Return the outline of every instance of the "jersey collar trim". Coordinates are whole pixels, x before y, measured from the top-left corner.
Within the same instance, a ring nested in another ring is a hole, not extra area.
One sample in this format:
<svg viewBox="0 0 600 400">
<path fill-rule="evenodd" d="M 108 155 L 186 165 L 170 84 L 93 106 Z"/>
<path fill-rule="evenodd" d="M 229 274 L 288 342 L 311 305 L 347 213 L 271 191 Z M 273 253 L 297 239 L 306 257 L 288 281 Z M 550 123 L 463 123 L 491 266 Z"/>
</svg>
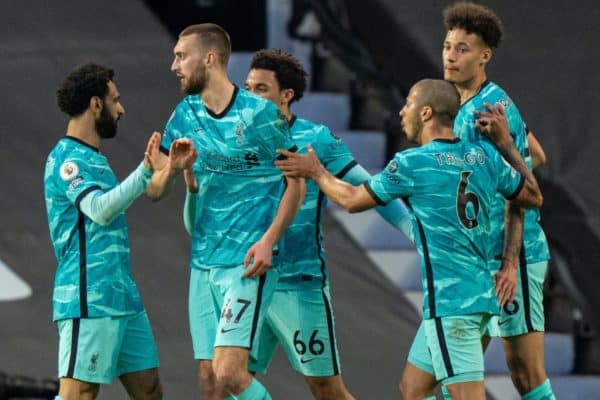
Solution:
<svg viewBox="0 0 600 400">
<path fill-rule="evenodd" d="M 234 88 L 234 91 L 230 101 L 226 108 L 221 112 L 220 113 L 216 113 L 214 112 L 204 105 L 204 107 L 209 115 L 214 118 L 216 119 L 220 119 L 224 117 L 229 111 L 233 105 L 237 96 L 239 89 L 237 85 L 233 84 Z"/>
<path fill-rule="evenodd" d="M 456 137 L 452 139 L 442 139 L 444 138 L 433 139 L 433 141 L 445 143 L 454 144 L 458 143 L 462 140 L 460 138 Z"/>
<path fill-rule="evenodd" d="M 477 92 L 462 104 L 459 109 L 463 107 L 467 104 L 479 94 L 485 87 L 491 83 L 491 81 L 487 79 L 486 79 L 482 84 Z"/>
<path fill-rule="evenodd" d="M 89 148 L 96 152 L 99 152 L 99 149 L 79 139 L 72 136 L 65 135 L 62 139 L 65 139 L 72 140 Z"/>
<path fill-rule="evenodd" d="M 292 113 L 292 117 L 289 121 L 289 128 L 293 128 L 292 127 L 296 121 L 297 119 L 296 115 L 293 115 Z"/>
</svg>

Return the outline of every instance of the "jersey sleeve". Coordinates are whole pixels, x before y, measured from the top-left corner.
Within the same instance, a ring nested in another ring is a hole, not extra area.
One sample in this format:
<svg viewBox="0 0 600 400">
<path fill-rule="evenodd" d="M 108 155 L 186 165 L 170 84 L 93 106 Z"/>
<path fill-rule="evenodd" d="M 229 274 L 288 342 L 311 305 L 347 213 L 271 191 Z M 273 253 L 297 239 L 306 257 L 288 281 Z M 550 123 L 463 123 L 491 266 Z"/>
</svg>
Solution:
<svg viewBox="0 0 600 400">
<path fill-rule="evenodd" d="M 165 127 L 160 146 L 160 151 L 166 155 L 168 155 L 172 144 L 175 140 L 185 136 L 183 135 L 185 128 L 185 118 L 183 109 L 185 105 L 185 100 L 178 105 L 171 115 Z"/>
<path fill-rule="evenodd" d="M 503 158 L 499 152 L 487 145 L 488 149 L 488 157 L 492 157 L 495 173 L 498 179 L 497 184 L 497 191 L 508 200 L 515 198 L 521 190 L 525 181 L 524 177 L 517 171 Z"/>
<path fill-rule="evenodd" d="M 367 190 L 379 205 L 384 205 L 390 202 L 391 200 L 409 195 L 414 185 L 414 179 L 412 175 L 411 170 L 408 166 L 407 158 L 398 152 L 395 157 L 388 164 L 385 169 L 372 177 L 364 184 Z"/>
<path fill-rule="evenodd" d="M 82 199 L 88 194 L 96 190 L 101 190 L 101 183 L 97 175 L 98 171 L 97 166 L 90 165 L 89 161 L 75 155 L 72 155 L 64 159 L 58 167 L 58 172 L 55 177 L 55 184 L 59 191 L 63 192 L 71 203 L 78 207 Z"/>
<path fill-rule="evenodd" d="M 344 177 L 357 163 L 346 144 L 338 137 L 333 134 L 330 129 L 324 126 L 320 126 L 318 137 L 319 150 L 316 152 L 320 160 L 328 171 L 340 179 Z"/>
</svg>

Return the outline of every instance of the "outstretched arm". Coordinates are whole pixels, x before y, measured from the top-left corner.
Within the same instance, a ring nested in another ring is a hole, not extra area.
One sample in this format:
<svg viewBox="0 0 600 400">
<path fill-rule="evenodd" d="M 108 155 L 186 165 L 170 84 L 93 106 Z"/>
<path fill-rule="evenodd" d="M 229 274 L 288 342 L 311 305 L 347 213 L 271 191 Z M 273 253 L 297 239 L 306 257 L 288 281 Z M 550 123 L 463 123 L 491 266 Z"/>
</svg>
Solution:
<svg viewBox="0 0 600 400">
<path fill-rule="evenodd" d="M 383 218 L 391 225 L 402 232 L 410 241 L 414 243 L 414 237 L 412 229 L 412 217 L 410 212 L 408 209 L 400 199 L 396 199 L 383 206 L 376 206 L 375 209 L 379 214 Z M 359 185 L 362 183 L 367 181 L 371 176 L 361 165 L 356 165 L 341 179 L 353 185 Z"/>
<path fill-rule="evenodd" d="M 246 270 L 244 277 L 250 278 L 259 276 L 265 273 L 272 264 L 272 254 L 274 246 L 279 240 L 289 225 L 293 220 L 303 201 L 306 191 L 305 183 L 303 178 L 290 177 L 286 177 L 286 188 L 283 194 L 275 217 L 270 226 L 259 241 L 254 244 L 248 251 L 244 260 L 244 266 L 247 268 L 252 260 L 252 265 Z"/>
<path fill-rule="evenodd" d="M 125 211 L 146 189 L 150 180 L 152 175 L 154 159 L 150 155 L 157 149 L 160 142 L 160 134 L 154 132 L 148 142 L 143 162 L 122 182 L 111 190 L 104 192 L 99 189 L 91 192 L 83 198 L 79 204 L 80 210 L 93 221 L 101 225 L 108 225 L 119 215 Z"/>
<path fill-rule="evenodd" d="M 304 156 L 284 150 L 278 150 L 286 159 L 276 161 L 276 166 L 283 172 L 285 176 L 296 177 L 304 177 L 312 179 L 316 182 L 327 197 L 351 213 L 362 211 L 377 205 L 376 201 L 373 198 L 367 191 L 363 185 L 359 186 L 354 186 L 335 177 L 323 167 L 312 147 L 307 145 L 308 154 Z"/>
</svg>

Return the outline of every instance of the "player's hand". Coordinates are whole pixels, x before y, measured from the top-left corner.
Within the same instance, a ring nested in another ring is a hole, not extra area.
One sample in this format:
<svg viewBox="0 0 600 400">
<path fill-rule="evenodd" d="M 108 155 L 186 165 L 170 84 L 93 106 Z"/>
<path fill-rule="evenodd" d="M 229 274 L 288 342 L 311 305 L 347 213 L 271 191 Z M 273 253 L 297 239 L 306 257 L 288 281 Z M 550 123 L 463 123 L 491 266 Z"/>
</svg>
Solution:
<svg viewBox="0 0 600 400">
<path fill-rule="evenodd" d="M 169 162 L 171 170 L 178 172 L 188 168 L 191 168 L 195 161 L 198 155 L 198 153 L 190 139 L 177 139 L 172 143 L 169 154 Z"/>
<path fill-rule="evenodd" d="M 504 110 L 504 107 L 499 103 L 492 105 L 488 103 L 484 103 L 484 105 L 488 111 L 478 110 L 475 111 L 478 117 L 475 122 L 477 130 L 483 134 L 496 144 L 511 140 L 510 132 Z"/>
<path fill-rule="evenodd" d="M 161 140 L 161 134 L 155 131 L 151 136 L 147 144 L 146 150 L 144 154 L 144 158 L 143 162 L 146 169 L 152 171 L 160 169 L 162 166 L 159 159 L 160 155 L 159 148 Z"/>
<path fill-rule="evenodd" d="M 277 152 L 285 158 L 279 159 L 275 161 L 275 166 L 282 171 L 285 176 L 294 177 L 314 178 L 318 172 L 320 166 L 320 162 L 311 145 L 307 145 L 307 154 L 303 155 L 285 150 L 281 149 L 277 149 Z"/>
<path fill-rule="evenodd" d="M 496 288 L 496 296 L 501 307 L 513 302 L 516 295 L 517 283 L 517 267 L 516 262 L 503 259 L 500 270 L 494 275 L 494 281 Z"/>
<path fill-rule="evenodd" d="M 248 270 L 242 275 L 246 278 L 252 278 L 262 276 L 272 266 L 272 259 L 273 245 L 263 240 L 260 240 L 251 247 L 246 254 L 243 265 Z M 250 265 L 251 260 L 252 264 Z"/>
<path fill-rule="evenodd" d="M 192 168 L 186 168 L 183 172 L 184 178 L 188 192 L 193 193 L 197 193 L 198 191 L 198 183 L 197 178 Z"/>
</svg>

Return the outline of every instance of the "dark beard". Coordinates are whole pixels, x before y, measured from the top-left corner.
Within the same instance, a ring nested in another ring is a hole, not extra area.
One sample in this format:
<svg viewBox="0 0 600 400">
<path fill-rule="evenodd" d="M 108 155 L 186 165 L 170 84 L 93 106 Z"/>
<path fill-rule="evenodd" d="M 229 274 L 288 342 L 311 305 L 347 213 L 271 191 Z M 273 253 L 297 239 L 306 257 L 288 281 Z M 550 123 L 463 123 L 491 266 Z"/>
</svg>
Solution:
<svg viewBox="0 0 600 400">
<path fill-rule="evenodd" d="M 99 136 L 103 139 L 110 139 L 115 137 L 117 132 L 117 122 L 113 120 L 112 116 L 111 116 L 106 107 L 103 107 L 99 118 L 95 122 L 95 129 Z"/>
<path fill-rule="evenodd" d="M 202 69 L 197 71 L 190 77 L 189 82 L 182 90 L 188 95 L 193 95 L 202 93 L 206 85 L 206 70 Z"/>
</svg>

